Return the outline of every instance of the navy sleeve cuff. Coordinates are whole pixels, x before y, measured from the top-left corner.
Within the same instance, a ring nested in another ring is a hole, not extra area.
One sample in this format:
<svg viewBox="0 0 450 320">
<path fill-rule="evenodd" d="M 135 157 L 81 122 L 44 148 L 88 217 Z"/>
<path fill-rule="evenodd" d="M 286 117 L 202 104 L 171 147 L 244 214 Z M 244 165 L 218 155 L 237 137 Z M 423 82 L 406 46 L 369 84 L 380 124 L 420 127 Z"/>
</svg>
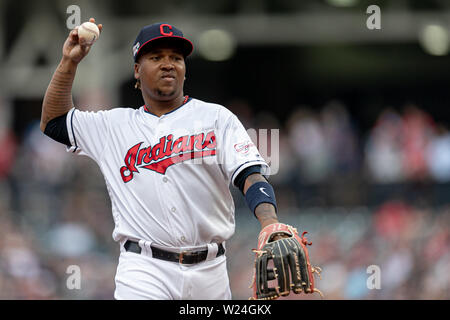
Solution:
<svg viewBox="0 0 450 320">
<path fill-rule="evenodd" d="M 245 183 L 245 182 L 248 176 L 255 173 L 261 173 L 261 165 L 256 165 L 245 168 L 242 172 L 239 173 L 234 182 L 234 185 L 238 188 L 239 188 L 242 193 L 243 191 Z"/>
<path fill-rule="evenodd" d="M 67 113 L 65 114 L 60 116 L 53 119 L 48 122 L 44 131 L 44 134 L 56 141 L 66 145 L 70 147 L 71 145 L 70 140 L 68 134 L 66 121 Z"/>
</svg>

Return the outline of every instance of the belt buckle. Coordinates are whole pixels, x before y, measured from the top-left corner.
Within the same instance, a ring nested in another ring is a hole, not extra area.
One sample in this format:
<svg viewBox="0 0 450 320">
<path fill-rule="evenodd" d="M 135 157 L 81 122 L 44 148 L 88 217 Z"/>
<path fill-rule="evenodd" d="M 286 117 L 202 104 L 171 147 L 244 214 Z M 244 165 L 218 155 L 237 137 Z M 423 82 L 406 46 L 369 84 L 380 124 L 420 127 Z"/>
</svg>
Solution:
<svg viewBox="0 0 450 320">
<path fill-rule="evenodd" d="M 187 251 L 183 251 L 179 253 L 179 263 L 181 264 L 185 264 L 183 263 L 184 255 L 188 253 Z"/>
</svg>

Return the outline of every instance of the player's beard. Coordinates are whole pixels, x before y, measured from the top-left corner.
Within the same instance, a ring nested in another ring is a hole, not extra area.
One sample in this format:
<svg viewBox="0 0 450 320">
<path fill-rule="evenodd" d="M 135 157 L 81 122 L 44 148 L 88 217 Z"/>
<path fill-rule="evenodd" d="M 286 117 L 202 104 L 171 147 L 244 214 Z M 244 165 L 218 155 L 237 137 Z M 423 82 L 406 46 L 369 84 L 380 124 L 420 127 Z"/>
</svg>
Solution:
<svg viewBox="0 0 450 320">
<path fill-rule="evenodd" d="M 164 100 L 168 100 L 175 97 L 177 90 L 170 91 L 169 93 L 164 92 L 158 89 L 156 91 L 157 96 L 161 98 L 164 98 Z"/>
</svg>

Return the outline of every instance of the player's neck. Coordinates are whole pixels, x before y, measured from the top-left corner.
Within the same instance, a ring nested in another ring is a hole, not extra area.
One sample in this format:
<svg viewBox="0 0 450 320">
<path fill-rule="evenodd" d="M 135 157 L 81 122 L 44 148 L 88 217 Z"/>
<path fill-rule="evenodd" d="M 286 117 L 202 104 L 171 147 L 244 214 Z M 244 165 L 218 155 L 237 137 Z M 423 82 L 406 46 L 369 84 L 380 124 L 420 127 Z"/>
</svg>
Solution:
<svg viewBox="0 0 450 320">
<path fill-rule="evenodd" d="M 159 117 L 179 107 L 185 103 L 185 99 L 186 99 L 184 95 L 180 95 L 180 96 L 172 100 L 165 101 L 161 101 L 148 98 L 146 99 L 144 98 L 146 110 Z"/>
</svg>

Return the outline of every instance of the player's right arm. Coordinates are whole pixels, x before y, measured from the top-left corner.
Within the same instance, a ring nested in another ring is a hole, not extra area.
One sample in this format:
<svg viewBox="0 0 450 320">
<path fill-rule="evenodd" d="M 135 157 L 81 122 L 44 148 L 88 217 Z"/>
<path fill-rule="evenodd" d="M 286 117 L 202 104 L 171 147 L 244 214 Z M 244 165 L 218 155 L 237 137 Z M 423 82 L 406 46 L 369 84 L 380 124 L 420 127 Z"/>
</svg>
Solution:
<svg viewBox="0 0 450 320">
<path fill-rule="evenodd" d="M 78 64 L 88 53 L 91 47 L 80 42 L 78 36 L 78 28 L 74 28 L 70 33 L 64 44 L 62 52 L 62 58 L 57 68 L 54 73 L 47 89 L 43 100 L 40 127 L 43 133 L 49 121 L 65 114 L 73 107 L 72 92 L 72 86 Z M 95 23 L 95 19 L 91 17 L 90 22 Z M 101 32 L 102 26 L 100 23 L 98 27 Z"/>
</svg>

